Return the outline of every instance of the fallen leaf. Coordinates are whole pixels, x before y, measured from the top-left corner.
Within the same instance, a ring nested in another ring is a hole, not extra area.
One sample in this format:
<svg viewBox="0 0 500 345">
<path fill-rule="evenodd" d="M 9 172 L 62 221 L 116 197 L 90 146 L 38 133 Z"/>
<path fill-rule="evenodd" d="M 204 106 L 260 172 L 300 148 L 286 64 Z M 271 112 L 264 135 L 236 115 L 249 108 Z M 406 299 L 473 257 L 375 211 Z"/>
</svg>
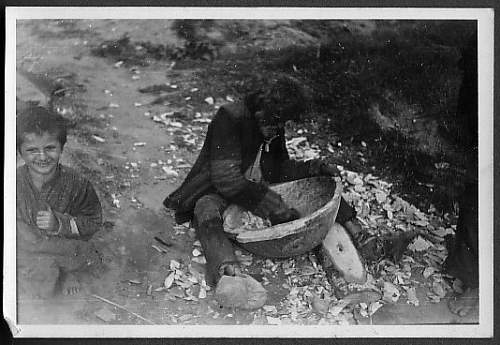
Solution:
<svg viewBox="0 0 500 345">
<path fill-rule="evenodd" d="M 418 297 L 417 299 L 416 291 L 415 287 L 411 287 L 406 291 L 407 293 L 407 303 L 410 304 L 417 306 L 419 306 L 420 303 Z"/>
<path fill-rule="evenodd" d="M 362 317 L 367 317 L 369 316 L 368 311 L 368 306 L 366 304 L 362 303 L 360 303 L 360 307 L 359 312 Z"/>
<path fill-rule="evenodd" d="M 174 281 L 175 276 L 175 272 L 172 272 L 165 278 L 164 283 L 164 287 L 167 289 L 169 289 L 172 285 Z"/>
<path fill-rule="evenodd" d="M 180 268 L 180 263 L 178 261 L 171 259 L 173 260 L 170 260 L 169 266 L 171 270 L 175 271 L 175 270 Z"/>
<path fill-rule="evenodd" d="M 455 279 L 452 286 L 453 290 L 458 294 L 462 294 L 464 292 L 463 287 L 463 282 L 461 280 L 457 279 Z"/>
<path fill-rule="evenodd" d="M 96 141 L 102 143 L 104 143 L 106 140 L 103 138 L 96 135 L 92 135 L 92 138 Z"/>
<path fill-rule="evenodd" d="M 199 294 L 198 292 L 198 297 L 199 299 L 203 299 L 207 297 L 207 292 L 205 287 L 201 286 L 200 289 Z"/>
<path fill-rule="evenodd" d="M 152 245 L 152 249 L 153 248 L 159 252 L 161 253 L 165 253 L 169 252 L 165 249 L 155 245 Z"/>
<path fill-rule="evenodd" d="M 214 98 L 212 97 L 206 97 L 208 98 L 204 98 L 206 99 L 204 100 L 207 104 L 212 105 L 214 104 Z"/>
<path fill-rule="evenodd" d="M 380 204 L 384 203 L 387 199 L 387 194 L 384 192 L 380 191 L 375 194 L 377 202 Z"/>
<path fill-rule="evenodd" d="M 417 220 L 419 221 L 415 221 L 414 224 L 421 227 L 427 227 L 429 224 L 430 223 L 426 220 Z"/>
<path fill-rule="evenodd" d="M 446 293 L 446 291 L 442 284 L 439 282 L 433 282 L 432 289 L 432 290 L 435 294 L 441 298 L 445 297 Z"/>
<path fill-rule="evenodd" d="M 120 208 L 120 201 L 117 196 L 116 194 L 112 193 L 111 196 L 113 200 L 112 202 L 113 204 L 116 208 Z"/>
<path fill-rule="evenodd" d="M 312 300 L 311 305 L 314 311 L 318 313 L 323 315 L 327 313 L 329 311 L 329 307 L 331 300 L 327 298 L 322 298 L 315 294 Z"/>
<path fill-rule="evenodd" d="M 444 237 L 448 235 L 454 235 L 455 232 L 454 232 L 452 228 L 446 228 L 440 227 L 440 228 L 432 230 L 431 231 L 432 234 L 439 237 Z"/>
<path fill-rule="evenodd" d="M 426 251 L 431 247 L 434 245 L 429 241 L 420 236 L 417 236 L 409 246 L 408 244 L 408 249 L 414 251 L 420 252 L 422 251 Z"/>
<path fill-rule="evenodd" d="M 265 305 L 263 306 L 262 307 L 262 308 L 265 312 L 275 314 L 277 313 L 277 309 L 276 306 L 272 305 Z"/>
<path fill-rule="evenodd" d="M 422 274 L 425 279 L 428 279 L 435 271 L 436 273 L 436 269 L 433 267 L 430 266 L 425 268 Z"/>
<path fill-rule="evenodd" d="M 182 128 L 183 126 L 184 125 L 180 122 L 177 122 L 173 121 L 169 123 L 170 126 L 178 128 Z"/>
<path fill-rule="evenodd" d="M 438 296 L 432 293 L 427 293 L 427 297 L 428 297 L 431 303 L 439 303 L 441 301 L 441 297 Z"/>
<path fill-rule="evenodd" d="M 200 250 L 196 248 L 194 250 L 193 248 L 192 255 L 195 257 L 197 257 L 201 255 L 202 254 Z"/>
<path fill-rule="evenodd" d="M 206 258 L 203 256 L 197 256 L 199 257 L 195 257 L 191 259 L 191 261 L 201 264 L 206 264 Z"/>
<path fill-rule="evenodd" d="M 363 184 L 363 180 L 356 174 L 351 172 L 349 172 L 346 177 L 346 181 L 350 183 L 352 185 L 361 185 Z"/>
<path fill-rule="evenodd" d="M 281 321 L 280 318 L 273 317 L 269 316 L 266 316 L 267 322 L 270 325 L 281 325 Z"/>
<path fill-rule="evenodd" d="M 395 285 L 389 282 L 385 281 L 384 280 L 383 295 L 383 300 L 387 302 L 394 303 L 398 301 L 401 293 L 400 292 Z"/>
<path fill-rule="evenodd" d="M 372 303 L 371 303 L 368 308 L 368 313 L 370 316 L 377 312 L 383 305 L 381 302 L 377 301 Z"/>
<path fill-rule="evenodd" d="M 328 312 L 334 316 L 338 316 L 343 309 L 348 305 L 349 305 L 349 301 L 343 300 L 339 300 L 339 301 L 331 306 L 330 307 Z"/>
<path fill-rule="evenodd" d="M 163 166 L 162 169 L 166 174 L 167 176 L 172 177 L 177 177 L 179 176 L 178 172 L 177 172 L 170 167 L 166 166 Z"/>
</svg>

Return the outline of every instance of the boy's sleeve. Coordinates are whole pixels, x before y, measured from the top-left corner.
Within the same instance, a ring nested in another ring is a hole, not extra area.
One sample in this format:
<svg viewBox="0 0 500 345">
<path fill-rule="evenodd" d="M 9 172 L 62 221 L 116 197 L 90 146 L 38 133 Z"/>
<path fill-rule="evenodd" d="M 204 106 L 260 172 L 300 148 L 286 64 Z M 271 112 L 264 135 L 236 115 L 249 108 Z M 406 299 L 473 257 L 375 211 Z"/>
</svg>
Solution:
<svg viewBox="0 0 500 345">
<path fill-rule="evenodd" d="M 246 179 L 241 171 L 242 162 L 241 151 L 241 140 L 238 126 L 228 113 L 222 107 L 215 117 L 211 124 L 212 133 L 210 151 L 210 170 L 212 183 L 220 194 L 226 199 L 243 207 L 262 217 L 269 218 L 270 215 L 282 212 L 289 209 L 279 194 L 271 190 L 264 184 L 251 182 Z"/>
<path fill-rule="evenodd" d="M 102 207 L 97 195 L 92 185 L 89 181 L 85 180 L 80 190 L 77 194 L 74 204 L 71 208 L 71 214 L 64 214 L 54 211 L 54 213 L 59 222 L 59 231 L 66 237 L 88 239 L 96 232 L 101 229 L 102 223 Z"/>
</svg>

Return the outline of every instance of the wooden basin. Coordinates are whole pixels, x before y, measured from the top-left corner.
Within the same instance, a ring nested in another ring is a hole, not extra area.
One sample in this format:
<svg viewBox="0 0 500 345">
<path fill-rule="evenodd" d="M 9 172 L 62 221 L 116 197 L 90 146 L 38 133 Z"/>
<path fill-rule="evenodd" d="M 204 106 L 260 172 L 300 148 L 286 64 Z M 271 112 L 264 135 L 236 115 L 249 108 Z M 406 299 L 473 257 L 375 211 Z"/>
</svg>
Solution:
<svg viewBox="0 0 500 345">
<path fill-rule="evenodd" d="M 342 184 L 329 177 L 314 177 L 278 184 L 270 188 L 279 193 L 288 205 L 297 209 L 303 217 L 294 221 L 258 230 L 247 230 L 239 233 L 235 239 L 241 247 L 257 255 L 273 258 L 279 258 L 290 257 L 306 253 L 320 244 L 335 221 L 340 203 Z"/>
</svg>

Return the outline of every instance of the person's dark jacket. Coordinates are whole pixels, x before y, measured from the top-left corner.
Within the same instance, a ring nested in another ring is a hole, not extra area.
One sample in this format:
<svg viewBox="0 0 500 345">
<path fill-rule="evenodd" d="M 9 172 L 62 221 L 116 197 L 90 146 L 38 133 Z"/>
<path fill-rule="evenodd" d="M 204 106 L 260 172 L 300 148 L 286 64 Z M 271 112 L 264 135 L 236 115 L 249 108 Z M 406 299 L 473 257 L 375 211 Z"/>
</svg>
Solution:
<svg viewBox="0 0 500 345">
<path fill-rule="evenodd" d="M 268 218 L 277 212 L 281 212 L 288 207 L 277 193 L 268 188 L 268 184 L 283 182 L 319 175 L 323 163 L 319 160 L 312 160 L 305 162 L 290 160 L 285 143 L 284 129 L 269 145 L 269 152 L 262 150 L 261 166 L 264 183 L 253 183 L 244 177 L 244 173 L 255 160 L 259 147 L 264 141 L 253 113 L 242 102 L 226 104 L 219 109 L 208 128 L 207 136 L 201 151 L 193 167 L 180 187 L 166 198 L 163 205 L 176 211 L 176 222 L 180 224 L 192 219 L 194 207 L 198 199 L 209 193 L 218 193 L 230 202 L 240 205 L 262 217 Z"/>
</svg>

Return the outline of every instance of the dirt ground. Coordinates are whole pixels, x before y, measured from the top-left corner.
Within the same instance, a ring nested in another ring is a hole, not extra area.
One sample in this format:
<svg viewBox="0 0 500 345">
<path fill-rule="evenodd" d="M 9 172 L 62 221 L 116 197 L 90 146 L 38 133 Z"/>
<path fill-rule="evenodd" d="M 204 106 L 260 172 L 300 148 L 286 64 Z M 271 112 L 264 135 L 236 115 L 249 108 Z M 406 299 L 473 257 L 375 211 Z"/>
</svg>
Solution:
<svg viewBox="0 0 500 345">
<path fill-rule="evenodd" d="M 281 270 L 273 270 L 275 263 L 255 257 L 247 268 L 251 273 L 265 274 L 269 298 L 266 309 L 251 312 L 221 309 L 212 297 L 212 290 L 203 297 L 201 278 L 190 284 L 163 289 L 166 277 L 175 270 L 176 261 L 187 278 L 203 276 L 203 262 L 193 252 L 197 247 L 193 229 L 175 225 L 172 213 L 162 207 L 162 200 L 179 185 L 197 156 L 209 118 L 220 104 L 235 96 L 228 93 L 226 99 L 214 96 L 213 103 L 198 76 L 198 68 L 173 66 L 171 60 L 151 60 L 147 66 L 131 66 L 91 54 L 90 50 L 106 40 L 117 39 L 127 32 L 132 40 L 181 46 L 183 41 L 173 31 L 171 21 L 150 21 L 114 20 L 96 21 L 83 20 L 79 21 L 19 21 L 17 28 L 17 67 L 37 73 L 46 73 L 52 81 L 62 76 L 73 88 L 73 92 L 59 102 L 60 112 L 77 123 L 64 151 L 64 162 L 79 169 L 90 178 L 98 191 L 105 213 L 105 227 L 95 240 L 109 255 L 109 271 L 97 281 L 88 281 L 82 293 L 75 297 L 58 296 L 51 300 L 18 300 L 19 323 L 138 324 L 263 324 L 276 322 L 280 315 L 272 310 L 287 298 L 289 292 L 283 285 L 287 278 Z M 365 318 L 347 318 L 346 323 L 354 324 L 477 323 L 477 315 L 460 319 L 448 311 L 445 298 L 438 303 L 423 303 L 417 307 L 404 302 L 384 305 L 377 313 Z M 305 34 L 299 35 L 285 25 L 281 27 L 275 23 L 265 23 L 265 28 L 279 28 L 274 30 L 256 30 L 251 42 L 265 46 L 293 44 L 298 38 L 305 44 L 314 40 Z M 47 100 L 27 79 L 19 77 L 17 86 L 18 98 Z M 158 96 L 139 92 L 141 88 L 161 84 L 170 86 L 164 102 L 156 105 L 150 104 Z M 302 324 L 321 324 L 325 319 L 311 311 L 296 322 Z M 163 120 L 170 119 L 172 112 L 194 115 L 188 128 L 185 123 L 190 119 L 172 120 L 168 127 Z M 295 260 L 294 266 L 300 270 L 311 265 L 311 258 L 306 255 Z M 140 317 L 103 301 L 99 296 L 122 306 Z M 360 30 L 370 32 L 372 23 L 357 24 Z M 180 133 L 170 126 L 175 121 L 184 132 Z M 239 46 L 227 44 L 224 48 L 231 52 Z M 425 288 L 417 293 L 425 297 Z M 211 32 L 212 37 L 218 37 L 216 32 Z"/>
</svg>

